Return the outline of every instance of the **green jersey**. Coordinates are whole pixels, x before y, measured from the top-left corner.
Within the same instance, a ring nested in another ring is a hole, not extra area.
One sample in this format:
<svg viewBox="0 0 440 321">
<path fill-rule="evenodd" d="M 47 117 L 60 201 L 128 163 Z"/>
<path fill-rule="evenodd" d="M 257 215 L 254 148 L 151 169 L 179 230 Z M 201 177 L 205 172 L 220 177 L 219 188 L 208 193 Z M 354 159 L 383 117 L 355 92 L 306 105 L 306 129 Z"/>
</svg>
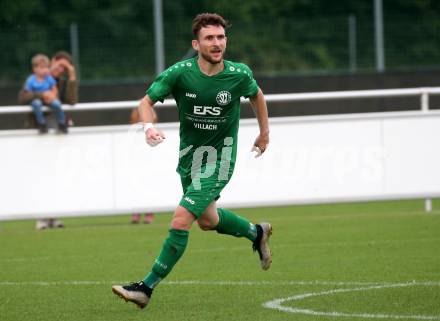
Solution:
<svg viewBox="0 0 440 321">
<path fill-rule="evenodd" d="M 258 91 L 258 87 L 250 69 L 244 64 L 224 60 L 224 70 L 212 76 L 208 76 L 200 71 L 197 61 L 198 56 L 175 64 L 160 74 L 146 92 L 152 101 L 162 101 L 170 94 L 175 98 L 178 109 L 180 125 L 180 157 L 177 172 L 185 177 L 197 166 L 205 167 L 207 163 L 215 164 L 217 174 L 226 161 L 230 163 L 226 169 L 227 173 L 222 173 L 221 175 L 230 177 L 234 168 L 237 149 L 237 137 L 240 113 L 240 97 L 254 97 Z"/>
</svg>

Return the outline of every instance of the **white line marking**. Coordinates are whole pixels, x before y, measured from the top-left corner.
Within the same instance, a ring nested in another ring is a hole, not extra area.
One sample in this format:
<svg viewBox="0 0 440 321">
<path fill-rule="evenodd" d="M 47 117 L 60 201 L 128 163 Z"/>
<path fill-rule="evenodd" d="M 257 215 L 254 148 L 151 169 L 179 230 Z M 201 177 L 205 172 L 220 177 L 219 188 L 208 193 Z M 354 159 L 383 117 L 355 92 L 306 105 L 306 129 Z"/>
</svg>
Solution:
<svg viewBox="0 0 440 321">
<path fill-rule="evenodd" d="M 288 281 L 210 281 L 188 280 L 164 281 L 160 284 L 169 285 L 189 285 L 240 286 L 286 286 L 290 285 L 295 286 L 299 285 L 314 286 L 368 286 L 391 287 L 396 285 L 388 282 L 368 282 L 346 281 L 327 281 L 323 280 L 307 281 L 296 280 Z M 122 284 L 129 283 L 129 281 L 105 281 L 107 280 L 97 281 L 76 280 L 68 281 L 8 281 L 0 281 L 0 286 L 38 286 L 79 285 L 95 285 L 118 284 Z M 412 285 L 433 286 L 440 286 L 440 281 L 410 281 L 404 284 L 408 286 Z M 340 289 L 331 291 L 348 291 L 355 291 L 352 289 Z"/>
<path fill-rule="evenodd" d="M 290 301 L 299 301 L 311 297 L 330 295 L 340 293 L 362 291 L 377 289 L 405 287 L 420 285 L 425 286 L 440 286 L 440 282 L 419 282 L 414 281 L 406 283 L 387 284 L 347 289 L 338 289 L 319 292 L 305 293 L 285 298 L 276 299 L 271 301 L 266 302 L 262 305 L 264 307 L 290 313 L 303 314 L 317 316 L 344 317 L 370 318 L 393 319 L 406 319 L 429 320 L 440 320 L 440 316 L 418 315 L 400 315 L 377 313 L 378 314 L 362 313 L 346 313 L 334 311 L 328 312 L 318 311 L 310 309 L 304 309 L 292 307 L 288 307 L 281 305 L 285 302 Z"/>
<path fill-rule="evenodd" d="M 53 258 L 54 257 L 45 256 L 47 257 L 43 257 L 39 256 L 41 257 L 30 257 L 14 258 L 10 258 L 0 259 L 0 262 L 11 262 L 15 263 L 16 262 L 21 262 L 34 261 L 49 260 Z"/>
<path fill-rule="evenodd" d="M 306 293 L 284 298 L 277 299 L 264 303 L 263 307 L 274 309 L 285 312 L 310 315 L 319 316 L 342 317 L 370 318 L 391 319 L 440 320 L 440 316 L 418 315 L 398 315 L 378 313 L 377 314 L 365 313 L 353 313 L 353 314 L 334 311 L 329 312 L 317 311 L 310 309 L 304 309 L 282 306 L 283 303 L 289 301 L 299 301 L 311 297 L 329 295 L 340 293 L 362 291 L 377 289 L 418 286 L 440 286 L 440 281 L 412 281 L 405 283 L 369 282 L 365 282 L 349 281 L 345 282 L 331 281 L 303 281 L 299 280 L 285 281 L 209 281 L 187 280 L 179 281 L 165 281 L 160 284 L 167 285 L 197 285 L 220 286 L 284 286 L 288 285 L 297 286 L 362 286 L 357 288 L 341 289 L 337 289 L 319 292 Z M 129 283 L 126 281 L 0 281 L 0 286 L 70 286 L 101 285 L 122 284 Z"/>
<path fill-rule="evenodd" d="M 105 281 L 26 281 L 22 282 L 18 281 L 0 281 L 0 286 L 55 286 L 66 285 L 70 286 L 77 285 L 98 285 L 109 284 L 113 282 Z"/>
</svg>

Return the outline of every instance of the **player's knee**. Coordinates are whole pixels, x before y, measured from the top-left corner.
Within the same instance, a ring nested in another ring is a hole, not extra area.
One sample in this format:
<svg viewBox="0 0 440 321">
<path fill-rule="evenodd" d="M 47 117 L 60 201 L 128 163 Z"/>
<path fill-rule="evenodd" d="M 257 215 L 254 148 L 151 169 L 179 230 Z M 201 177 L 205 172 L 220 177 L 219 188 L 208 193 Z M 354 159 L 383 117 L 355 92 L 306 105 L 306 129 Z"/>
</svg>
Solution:
<svg viewBox="0 0 440 321">
<path fill-rule="evenodd" d="M 207 231 L 212 230 L 212 227 L 208 226 L 209 225 L 204 225 L 199 222 L 198 224 L 200 229 L 204 231 Z"/>
<path fill-rule="evenodd" d="M 208 218 L 202 217 L 197 220 L 199 226 L 201 230 L 206 231 L 214 229 L 215 227 L 214 223 Z"/>
<path fill-rule="evenodd" d="M 199 221 L 198 220 L 198 225 L 201 230 L 206 231 L 210 230 L 212 229 L 210 225 L 208 224 L 205 223 L 207 222 Z"/>
<path fill-rule="evenodd" d="M 187 210 L 179 205 L 174 214 L 173 218 L 171 222 L 171 228 L 179 230 L 189 230 L 194 220 L 194 216 Z"/>
<path fill-rule="evenodd" d="M 179 219 L 173 219 L 171 223 L 171 227 L 172 229 L 181 230 L 189 230 L 191 226 L 191 224 L 189 224 L 186 222 Z"/>
<path fill-rule="evenodd" d="M 189 230 L 191 226 L 191 222 L 189 222 L 180 218 L 173 218 L 171 223 L 171 227 L 172 229 L 181 230 Z"/>
</svg>

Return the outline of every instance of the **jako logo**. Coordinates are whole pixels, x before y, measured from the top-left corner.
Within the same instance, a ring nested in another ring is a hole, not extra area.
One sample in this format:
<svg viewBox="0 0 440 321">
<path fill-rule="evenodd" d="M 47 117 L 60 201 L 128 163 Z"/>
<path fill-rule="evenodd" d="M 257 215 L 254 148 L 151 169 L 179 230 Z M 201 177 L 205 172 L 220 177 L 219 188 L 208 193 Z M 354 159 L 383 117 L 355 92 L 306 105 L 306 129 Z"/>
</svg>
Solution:
<svg viewBox="0 0 440 321">
<path fill-rule="evenodd" d="M 184 200 L 193 205 L 195 204 L 195 201 L 194 201 L 188 197 L 185 197 Z"/>
<path fill-rule="evenodd" d="M 186 93 L 185 96 L 191 98 L 196 98 L 197 97 L 196 94 L 192 93 Z"/>
<path fill-rule="evenodd" d="M 208 115 L 206 114 L 217 116 L 221 114 L 222 109 L 221 107 L 205 106 L 194 106 L 194 114 L 201 115 Z"/>
<path fill-rule="evenodd" d="M 169 267 L 168 266 L 157 259 L 156 258 L 155 263 L 161 267 L 161 268 L 165 270 Z"/>
</svg>

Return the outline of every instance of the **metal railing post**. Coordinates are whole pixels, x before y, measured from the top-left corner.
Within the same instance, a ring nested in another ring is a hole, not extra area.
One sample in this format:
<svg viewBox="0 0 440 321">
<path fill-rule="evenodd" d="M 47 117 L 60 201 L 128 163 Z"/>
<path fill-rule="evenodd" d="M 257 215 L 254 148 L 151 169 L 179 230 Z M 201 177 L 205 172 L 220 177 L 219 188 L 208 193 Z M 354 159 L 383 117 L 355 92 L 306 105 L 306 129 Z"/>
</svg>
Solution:
<svg viewBox="0 0 440 321">
<path fill-rule="evenodd" d="M 429 93 L 427 89 L 422 88 L 421 99 L 421 110 L 424 112 L 428 112 L 429 110 Z"/>
<path fill-rule="evenodd" d="M 352 14 L 350 14 L 348 18 L 348 42 L 349 64 L 349 71 L 353 73 L 357 71 L 357 44 L 356 23 L 356 16 Z"/>
<path fill-rule="evenodd" d="M 154 24 L 155 46 L 155 58 L 156 68 L 155 66 L 156 75 L 159 75 L 165 68 L 165 60 L 164 37 L 163 14 L 162 0 L 153 0 L 154 8 Z"/>
<path fill-rule="evenodd" d="M 80 73 L 80 60 L 79 45 L 78 26 L 76 22 L 70 24 L 70 40 L 71 52 L 73 60 L 73 62 L 76 67 L 76 77 L 78 80 L 78 82 L 81 78 Z"/>
<path fill-rule="evenodd" d="M 430 213 L 432 210 L 432 200 L 430 198 L 426 198 L 428 199 L 425 199 L 425 212 Z"/>
</svg>

